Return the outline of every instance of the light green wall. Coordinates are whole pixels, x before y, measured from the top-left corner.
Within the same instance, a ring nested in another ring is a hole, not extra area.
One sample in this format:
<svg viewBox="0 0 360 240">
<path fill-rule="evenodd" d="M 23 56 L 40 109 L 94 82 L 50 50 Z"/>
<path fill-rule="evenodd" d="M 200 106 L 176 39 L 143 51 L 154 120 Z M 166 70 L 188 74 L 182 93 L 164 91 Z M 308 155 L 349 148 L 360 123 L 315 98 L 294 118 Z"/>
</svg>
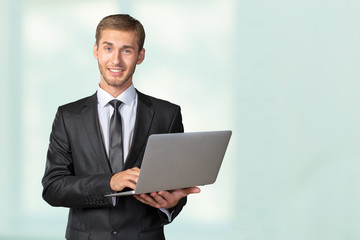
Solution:
<svg viewBox="0 0 360 240">
<path fill-rule="evenodd" d="M 360 221 L 359 159 L 360 129 L 360 67 L 360 27 L 360 3 L 356 1 L 294 0 L 253 1 L 243 0 L 218 0 L 178 1 L 153 0 L 117 1 L 113 0 L 87 1 L 1 0 L 0 5 L 1 52 L 0 57 L 1 95 L 0 142 L 1 158 L 0 239 L 47 239 L 63 239 L 67 218 L 67 209 L 50 207 L 41 198 L 41 183 L 51 125 L 58 106 L 94 93 L 99 79 L 97 64 L 92 55 L 95 27 L 102 17 L 117 12 L 130 13 L 144 24 L 147 35 L 145 60 L 137 69 L 134 81 L 139 90 L 181 105 L 186 131 L 233 129 L 233 136 L 216 184 L 202 188 L 202 194 L 189 197 L 188 205 L 174 223 L 166 228 L 168 239 L 175 239 L 310 240 L 360 239 L 360 232 L 357 225 Z"/>
</svg>

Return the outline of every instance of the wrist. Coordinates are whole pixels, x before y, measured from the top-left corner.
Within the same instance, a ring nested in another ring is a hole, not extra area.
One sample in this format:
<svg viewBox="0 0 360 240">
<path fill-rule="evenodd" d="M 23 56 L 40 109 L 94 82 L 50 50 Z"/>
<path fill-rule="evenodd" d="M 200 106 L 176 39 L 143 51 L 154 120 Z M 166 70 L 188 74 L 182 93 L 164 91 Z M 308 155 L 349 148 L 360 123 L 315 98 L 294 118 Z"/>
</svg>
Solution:
<svg viewBox="0 0 360 240">
<path fill-rule="evenodd" d="M 116 173 L 114 173 L 110 179 L 109 186 L 111 191 L 115 192 L 119 190 L 116 190 L 117 188 Z"/>
</svg>

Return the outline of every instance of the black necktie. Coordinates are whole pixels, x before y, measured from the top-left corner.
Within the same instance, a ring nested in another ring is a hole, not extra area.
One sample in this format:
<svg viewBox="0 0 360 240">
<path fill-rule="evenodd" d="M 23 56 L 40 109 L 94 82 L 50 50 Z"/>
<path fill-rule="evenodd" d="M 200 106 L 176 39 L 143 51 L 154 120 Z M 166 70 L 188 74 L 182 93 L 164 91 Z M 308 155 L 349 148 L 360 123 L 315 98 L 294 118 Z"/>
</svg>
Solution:
<svg viewBox="0 0 360 240">
<path fill-rule="evenodd" d="M 108 103 L 114 108 L 114 110 L 113 114 L 110 120 L 109 137 L 109 158 L 111 166 L 113 173 L 122 171 L 123 165 L 123 151 L 122 130 L 121 117 L 119 112 L 118 109 L 122 102 L 118 100 L 113 100 Z"/>
</svg>

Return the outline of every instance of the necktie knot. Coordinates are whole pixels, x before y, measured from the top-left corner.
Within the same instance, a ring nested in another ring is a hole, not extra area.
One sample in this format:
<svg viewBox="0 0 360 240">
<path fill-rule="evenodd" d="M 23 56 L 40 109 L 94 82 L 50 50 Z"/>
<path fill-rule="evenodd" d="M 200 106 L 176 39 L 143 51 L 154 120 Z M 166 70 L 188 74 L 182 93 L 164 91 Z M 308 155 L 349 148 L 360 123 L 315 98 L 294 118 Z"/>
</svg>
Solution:
<svg viewBox="0 0 360 240">
<path fill-rule="evenodd" d="M 116 110 L 118 110 L 119 106 L 123 103 L 119 100 L 114 99 L 114 100 L 109 101 L 109 104 Z"/>
</svg>

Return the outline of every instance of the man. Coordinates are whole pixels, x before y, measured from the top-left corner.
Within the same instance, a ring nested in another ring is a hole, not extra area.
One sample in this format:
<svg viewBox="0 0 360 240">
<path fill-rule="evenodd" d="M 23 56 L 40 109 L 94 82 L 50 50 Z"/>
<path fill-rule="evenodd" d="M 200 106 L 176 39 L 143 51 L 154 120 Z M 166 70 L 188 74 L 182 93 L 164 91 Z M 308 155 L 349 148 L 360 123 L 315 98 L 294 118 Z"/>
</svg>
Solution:
<svg viewBox="0 0 360 240">
<path fill-rule="evenodd" d="M 115 198 L 106 198 L 104 195 L 128 188 L 134 189 L 138 178 L 147 139 L 149 135 L 157 133 L 183 132 L 182 120 L 179 106 L 145 95 L 134 88 L 132 78 L 137 64 L 141 64 L 145 56 L 144 42 L 145 32 L 140 22 L 127 15 L 111 15 L 101 20 L 96 31 L 96 41 L 93 51 L 94 56 L 97 60 L 101 75 L 98 90 L 94 95 L 59 107 L 53 125 L 48 152 L 45 173 L 42 181 L 43 187 L 43 199 L 53 206 L 70 207 L 66 239 L 97 239 L 101 240 L 112 239 L 164 239 L 163 226 L 171 222 L 179 213 L 186 202 L 186 195 L 201 191 L 197 187 Z"/>
</svg>

